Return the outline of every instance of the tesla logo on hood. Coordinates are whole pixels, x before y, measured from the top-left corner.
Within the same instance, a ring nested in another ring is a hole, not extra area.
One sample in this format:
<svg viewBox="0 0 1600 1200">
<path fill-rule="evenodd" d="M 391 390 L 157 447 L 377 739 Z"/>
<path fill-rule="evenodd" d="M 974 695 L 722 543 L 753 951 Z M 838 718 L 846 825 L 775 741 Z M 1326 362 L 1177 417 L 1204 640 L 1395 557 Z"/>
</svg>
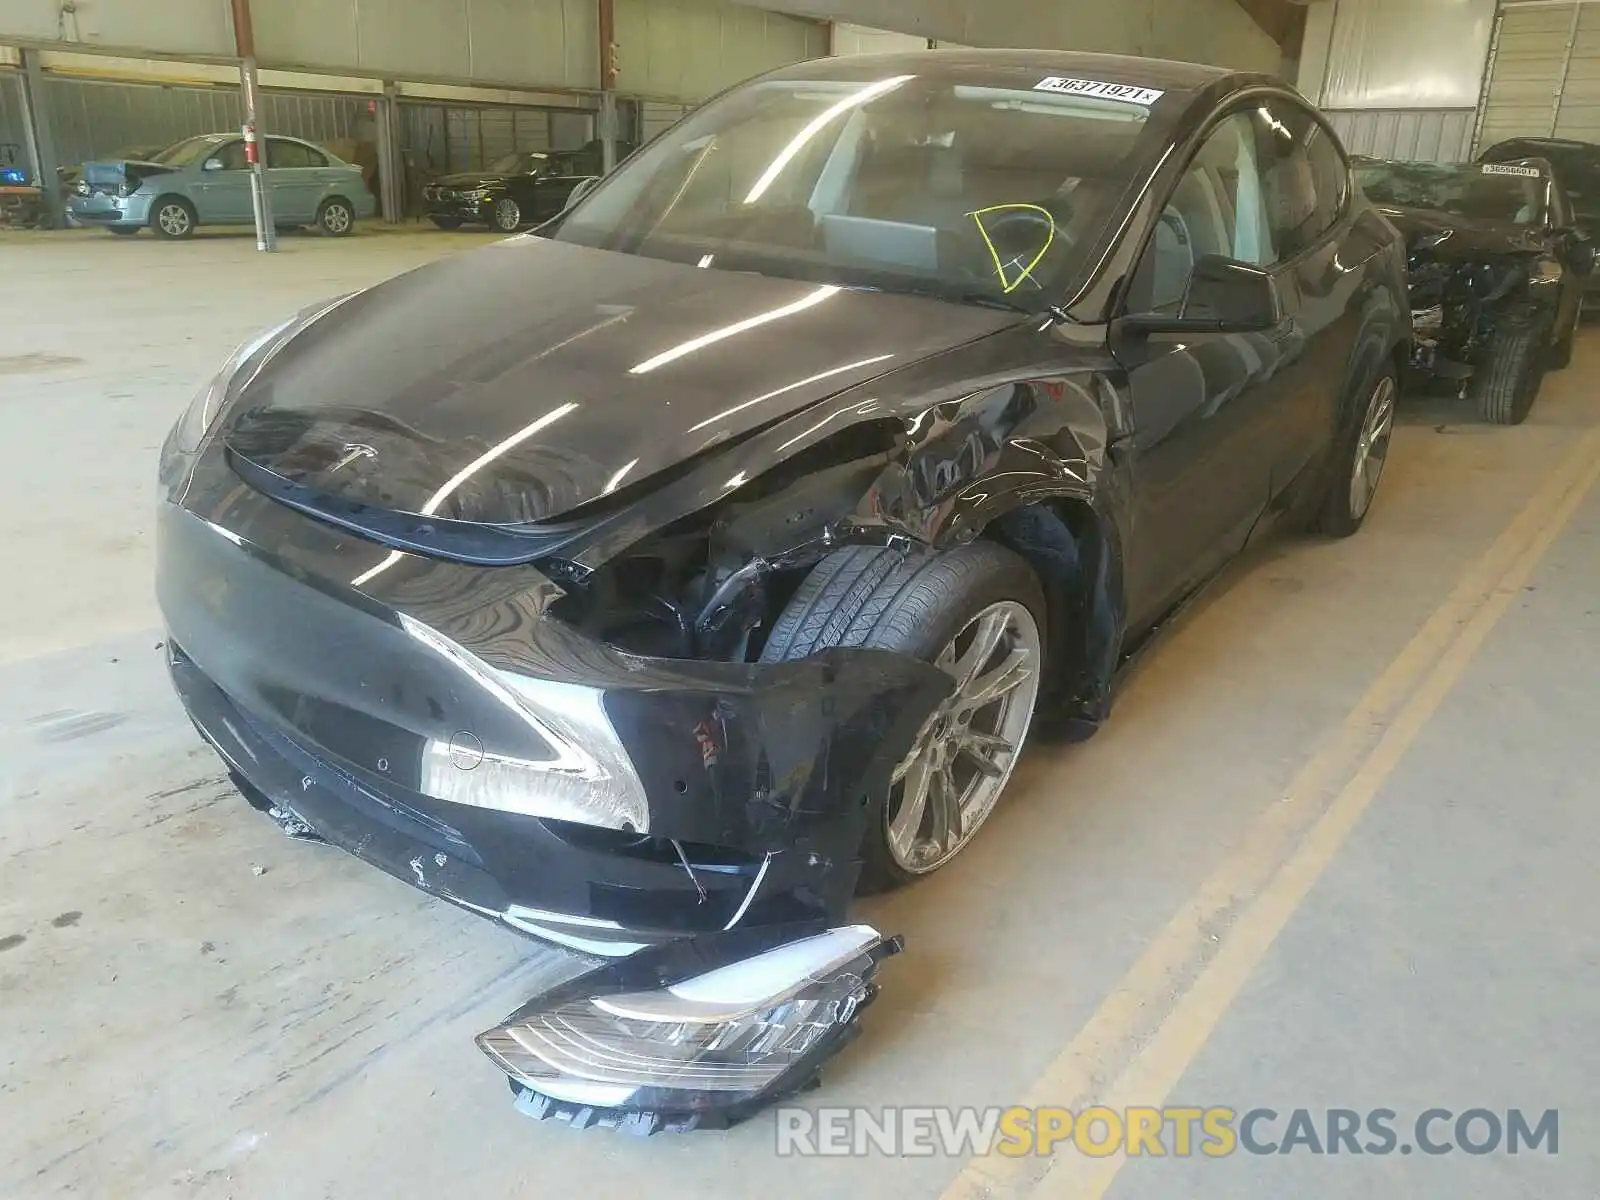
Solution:
<svg viewBox="0 0 1600 1200">
<path fill-rule="evenodd" d="M 336 472 L 360 459 L 376 459 L 378 455 L 376 449 L 369 445 L 363 444 L 344 444 L 342 448 L 341 456 L 329 469 L 330 473 Z"/>
</svg>

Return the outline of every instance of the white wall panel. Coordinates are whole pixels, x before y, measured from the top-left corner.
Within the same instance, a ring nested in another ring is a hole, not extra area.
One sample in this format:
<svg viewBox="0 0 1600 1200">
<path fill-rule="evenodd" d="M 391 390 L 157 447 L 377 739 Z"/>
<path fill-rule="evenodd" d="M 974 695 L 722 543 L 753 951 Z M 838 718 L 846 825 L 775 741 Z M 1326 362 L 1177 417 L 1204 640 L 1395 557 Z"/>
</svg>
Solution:
<svg viewBox="0 0 1600 1200">
<path fill-rule="evenodd" d="M 232 54 L 233 44 L 228 4 L 217 0 L 75 0 L 73 12 L 63 12 L 59 0 L 0 0 L 0 41 L 8 34 L 20 40 L 56 40 L 80 42 L 87 46 L 134 47 L 167 53 Z"/>
<path fill-rule="evenodd" d="M 1325 77 L 1319 100 L 1323 106 L 1333 108 L 1389 109 L 1410 108 L 1476 108 L 1494 17 L 1496 0 L 1336 0 Z"/>
<path fill-rule="evenodd" d="M 647 96 L 698 101 L 731 84 L 785 63 L 827 54 L 825 27 L 817 22 L 711 0 L 616 0 L 616 37 L 619 49 L 619 91 Z"/>
<path fill-rule="evenodd" d="M 258 55 L 262 65 L 323 68 L 478 83 L 553 88 L 598 88 L 599 56 L 595 0 L 251 0 Z M 135 48 L 158 54 L 232 56 L 234 46 L 227 0 L 75 0 L 77 13 L 57 17 L 58 0 L 0 0 L 0 38 L 59 41 L 93 48 Z"/>
<path fill-rule="evenodd" d="M 864 26 L 840 22 L 834 26 L 832 52 L 836 55 L 850 55 L 897 52 L 926 49 L 928 39 L 917 35 L 900 33 Z"/>
<path fill-rule="evenodd" d="M 1503 13 L 1479 141 L 1480 148 L 1513 136 L 1550 136 L 1556 115 L 1555 98 L 1561 90 L 1566 47 L 1578 9 L 1572 5 L 1507 6 Z"/>
</svg>

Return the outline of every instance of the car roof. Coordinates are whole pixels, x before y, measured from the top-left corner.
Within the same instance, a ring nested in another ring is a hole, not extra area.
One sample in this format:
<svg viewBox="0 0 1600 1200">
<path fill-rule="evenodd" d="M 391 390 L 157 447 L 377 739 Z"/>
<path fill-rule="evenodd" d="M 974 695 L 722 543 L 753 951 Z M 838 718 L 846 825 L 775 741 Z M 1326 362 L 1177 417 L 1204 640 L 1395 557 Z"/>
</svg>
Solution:
<svg viewBox="0 0 1600 1200">
<path fill-rule="evenodd" d="M 883 68 L 886 73 L 906 72 L 934 76 L 959 74 L 966 71 L 1003 70 L 1035 70 L 1043 77 L 1062 76 L 1191 93 L 1230 76 L 1248 77 L 1251 73 L 1187 62 L 1088 52 L 1022 49 L 966 49 L 913 51 L 813 59 L 775 71 L 772 77 L 825 78 L 833 74 L 855 78 L 864 69 Z"/>
</svg>

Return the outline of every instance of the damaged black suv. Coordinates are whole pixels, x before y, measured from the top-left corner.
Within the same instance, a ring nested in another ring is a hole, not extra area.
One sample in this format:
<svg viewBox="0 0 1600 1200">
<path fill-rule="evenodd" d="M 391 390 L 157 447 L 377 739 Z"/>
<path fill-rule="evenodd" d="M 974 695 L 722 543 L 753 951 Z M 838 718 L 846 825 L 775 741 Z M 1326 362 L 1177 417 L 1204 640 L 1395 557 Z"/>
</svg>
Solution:
<svg viewBox="0 0 1600 1200">
<path fill-rule="evenodd" d="M 660 136 L 549 225 L 308 309 L 238 350 L 175 426 L 163 451 L 157 573 L 174 684 L 247 797 L 294 833 L 319 836 L 444 899 L 610 964 L 527 1007 L 480 1040 L 532 1112 L 657 1126 L 726 1118 L 797 1085 L 847 1034 L 892 939 L 845 920 L 853 893 L 925 877 L 961 852 L 995 810 L 1038 713 L 1098 722 L 1130 655 L 1253 537 L 1277 526 L 1352 535 L 1367 517 L 1386 458 L 1410 329 L 1400 238 L 1361 198 L 1335 135 L 1299 96 L 1272 77 L 1121 57 L 994 50 L 838 58 L 794 64 L 728 91 Z"/>
<path fill-rule="evenodd" d="M 1419 382 L 1432 381 L 1473 398 L 1487 421 L 1515 425 L 1527 418 L 1547 369 L 1568 366 L 1582 316 L 1586 281 L 1594 266 L 1595 246 L 1576 226 L 1568 198 L 1544 160 L 1474 164 L 1393 162 L 1365 159 L 1356 162 L 1356 174 L 1367 196 L 1406 237 L 1415 341 L 1412 372 Z"/>
</svg>

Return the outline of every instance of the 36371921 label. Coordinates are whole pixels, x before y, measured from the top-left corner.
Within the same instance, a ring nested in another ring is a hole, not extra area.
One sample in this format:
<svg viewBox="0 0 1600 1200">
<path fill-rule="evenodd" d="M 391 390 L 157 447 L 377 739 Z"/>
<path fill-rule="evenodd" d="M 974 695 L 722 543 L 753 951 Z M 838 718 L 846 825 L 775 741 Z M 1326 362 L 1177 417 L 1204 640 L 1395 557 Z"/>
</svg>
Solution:
<svg viewBox="0 0 1600 1200">
<path fill-rule="evenodd" d="M 1046 77 L 1034 86 L 1034 90 L 1104 99 L 1149 107 L 1164 95 L 1165 91 L 1135 85 L 1062 77 Z"/>
</svg>

